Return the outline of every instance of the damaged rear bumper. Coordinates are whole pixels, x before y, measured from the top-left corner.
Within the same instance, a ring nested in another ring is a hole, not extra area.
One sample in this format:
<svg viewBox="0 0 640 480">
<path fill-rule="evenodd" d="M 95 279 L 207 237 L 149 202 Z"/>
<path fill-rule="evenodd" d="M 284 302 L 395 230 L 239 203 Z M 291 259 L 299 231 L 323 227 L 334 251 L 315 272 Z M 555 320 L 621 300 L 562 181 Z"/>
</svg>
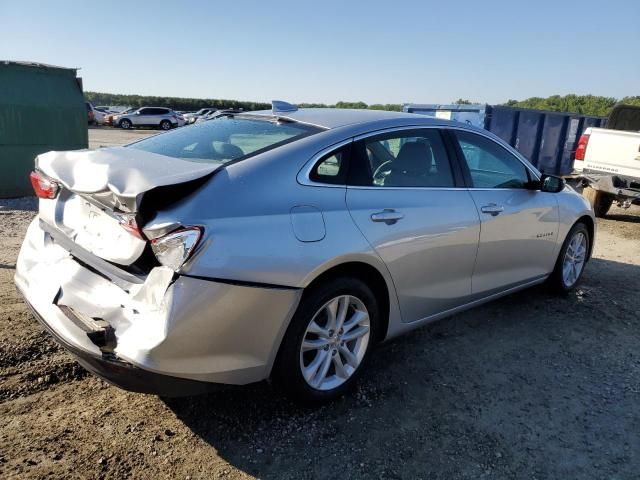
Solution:
<svg viewBox="0 0 640 480">
<path fill-rule="evenodd" d="M 104 354 L 100 355 L 88 352 L 69 342 L 55 331 L 25 298 L 25 302 L 34 316 L 48 333 L 64 348 L 73 355 L 78 362 L 86 369 L 92 373 L 110 383 L 126 390 L 141 393 L 147 393 L 171 397 L 176 396 L 193 395 L 214 390 L 218 384 L 203 382 L 164 375 L 144 370 L 122 360 L 114 355 Z"/>
<path fill-rule="evenodd" d="M 16 265 L 15 283 L 34 313 L 47 330 L 89 370 L 110 382 L 129 390 L 167 395 L 191 394 L 207 390 L 211 383 L 241 385 L 263 380 L 269 376 L 281 340 L 300 298 L 301 290 L 247 285 L 176 275 L 164 267 L 154 268 L 142 283 L 130 283 L 123 279 L 116 282 L 84 262 L 79 261 L 42 229 L 36 218 L 29 228 Z"/>
</svg>

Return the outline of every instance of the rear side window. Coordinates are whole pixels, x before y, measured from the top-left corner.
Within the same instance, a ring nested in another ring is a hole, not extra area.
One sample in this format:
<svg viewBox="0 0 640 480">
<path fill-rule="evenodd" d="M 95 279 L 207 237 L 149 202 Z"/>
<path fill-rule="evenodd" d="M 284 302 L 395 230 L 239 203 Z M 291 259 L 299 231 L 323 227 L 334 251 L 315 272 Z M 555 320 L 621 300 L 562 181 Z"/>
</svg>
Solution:
<svg viewBox="0 0 640 480">
<path fill-rule="evenodd" d="M 268 119 L 260 119 L 235 117 L 221 117 L 202 123 L 198 123 L 188 128 L 174 130 L 163 134 L 147 138 L 129 145 L 127 147 L 196 162 L 209 163 L 225 163 L 243 158 L 263 152 L 321 131 L 321 128 L 297 123 L 279 123 Z"/>
<path fill-rule="evenodd" d="M 329 153 L 316 162 L 309 176 L 310 180 L 321 183 L 330 184 L 337 184 L 346 185 L 346 176 L 348 164 L 348 158 L 350 150 L 350 146 L 346 146 L 336 151 Z"/>
<path fill-rule="evenodd" d="M 360 143 L 358 160 L 350 170 L 350 183 L 355 185 L 379 187 L 454 187 L 454 178 L 450 162 L 440 132 L 436 129 L 423 129 L 417 130 L 395 132 L 365 139 Z"/>
</svg>

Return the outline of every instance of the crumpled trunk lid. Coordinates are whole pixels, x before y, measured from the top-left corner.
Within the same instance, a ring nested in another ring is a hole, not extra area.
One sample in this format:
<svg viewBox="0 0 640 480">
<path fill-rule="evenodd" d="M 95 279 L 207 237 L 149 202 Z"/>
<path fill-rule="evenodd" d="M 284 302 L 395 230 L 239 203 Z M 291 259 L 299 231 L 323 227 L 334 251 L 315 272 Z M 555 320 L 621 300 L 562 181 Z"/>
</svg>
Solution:
<svg viewBox="0 0 640 480">
<path fill-rule="evenodd" d="M 46 175 L 56 180 L 69 190 L 79 194 L 87 194 L 112 205 L 120 211 L 127 212 L 136 212 L 145 193 L 157 187 L 183 183 L 203 177 L 218 169 L 220 165 L 205 163 L 197 163 L 126 147 L 115 147 L 102 149 L 57 152 L 53 151 L 39 155 L 36 159 L 36 167 Z"/>
<path fill-rule="evenodd" d="M 125 266 L 131 265 L 141 257 L 148 243 L 126 230 L 122 225 L 131 220 L 137 221 L 140 228 L 141 214 L 140 209 L 144 195 L 158 188 L 186 184 L 208 176 L 218 169 L 221 165 L 191 162 L 126 147 L 117 147 L 104 149 L 46 153 L 36 157 L 36 168 L 63 186 L 55 199 L 40 199 L 40 219 L 87 251 L 107 261 Z M 145 204 L 143 210 L 153 210 L 154 206 Z"/>
</svg>

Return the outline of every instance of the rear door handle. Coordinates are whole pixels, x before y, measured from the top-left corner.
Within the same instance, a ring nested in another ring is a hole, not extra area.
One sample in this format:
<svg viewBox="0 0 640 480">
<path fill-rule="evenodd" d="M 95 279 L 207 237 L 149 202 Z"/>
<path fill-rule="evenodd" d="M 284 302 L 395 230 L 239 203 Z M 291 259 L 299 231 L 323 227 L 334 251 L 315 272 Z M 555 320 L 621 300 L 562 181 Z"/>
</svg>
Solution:
<svg viewBox="0 0 640 480">
<path fill-rule="evenodd" d="M 405 217 L 401 212 L 397 212 L 393 209 L 385 209 L 381 212 L 373 213 L 370 218 L 374 222 L 383 222 L 388 225 L 396 224 L 395 223 Z"/>
<path fill-rule="evenodd" d="M 492 216 L 496 216 L 505 210 L 503 206 L 492 203 L 487 205 L 481 207 L 481 211 L 484 213 L 491 214 Z"/>
</svg>

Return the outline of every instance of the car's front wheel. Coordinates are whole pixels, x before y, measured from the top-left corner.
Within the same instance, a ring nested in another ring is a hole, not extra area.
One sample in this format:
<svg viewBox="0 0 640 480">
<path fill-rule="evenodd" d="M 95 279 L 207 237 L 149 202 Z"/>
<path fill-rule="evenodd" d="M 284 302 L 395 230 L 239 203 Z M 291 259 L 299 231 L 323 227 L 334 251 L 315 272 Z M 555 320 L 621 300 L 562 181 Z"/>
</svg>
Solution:
<svg viewBox="0 0 640 480">
<path fill-rule="evenodd" d="M 312 288 L 305 293 L 286 333 L 276 360 L 272 377 L 277 386 L 293 399 L 306 404 L 318 404 L 334 400 L 342 395 L 355 383 L 361 372 L 376 337 L 379 320 L 379 309 L 377 301 L 370 288 L 361 280 L 354 278 L 338 278 Z"/>
<path fill-rule="evenodd" d="M 561 249 L 553 272 L 549 279 L 549 282 L 553 289 L 562 293 L 566 293 L 575 287 L 579 281 L 583 273 L 588 257 L 590 246 L 591 238 L 588 230 L 584 223 L 578 222 L 572 227 L 565 240 Z"/>
<path fill-rule="evenodd" d="M 129 129 L 133 126 L 132 125 L 131 121 L 127 119 L 124 119 L 119 122 L 119 126 L 123 129 Z"/>
</svg>

